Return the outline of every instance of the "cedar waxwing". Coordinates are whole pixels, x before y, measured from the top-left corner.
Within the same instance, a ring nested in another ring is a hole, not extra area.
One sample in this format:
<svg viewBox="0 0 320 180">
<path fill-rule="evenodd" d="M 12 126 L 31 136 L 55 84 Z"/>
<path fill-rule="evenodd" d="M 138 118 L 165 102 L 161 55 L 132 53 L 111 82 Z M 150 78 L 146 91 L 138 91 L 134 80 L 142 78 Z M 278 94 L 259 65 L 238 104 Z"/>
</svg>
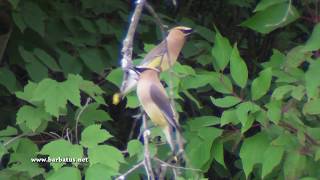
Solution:
<svg viewBox="0 0 320 180">
<path fill-rule="evenodd" d="M 168 36 L 160 44 L 155 47 L 147 54 L 143 60 L 137 67 L 144 68 L 148 67 L 155 68 L 159 69 L 160 72 L 164 71 L 168 69 L 175 63 L 184 44 L 186 40 L 186 37 L 192 33 L 192 29 L 188 27 L 180 26 L 173 28 L 169 30 Z M 122 83 L 122 85 L 120 89 L 120 93 L 115 94 L 113 98 L 114 104 L 118 104 L 120 98 L 124 96 L 134 89 L 137 84 L 138 77 L 134 70 L 129 70 L 129 75 L 126 83 Z"/>
<path fill-rule="evenodd" d="M 159 70 L 155 68 L 136 68 L 139 73 L 139 79 L 137 85 L 137 95 L 142 106 L 144 110 L 154 124 L 160 127 L 164 133 L 168 143 L 171 149 L 174 154 L 178 153 L 176 147 L 177 147 L 173 135 L 174 131 L 180 135 L 181 135 L 181 131 L 178 120 L 175 118 L 175 114 L 172 107 L 169 99 L 166 93 L 165 89 L 161 83 L 159 77 Z"/>
</svg>

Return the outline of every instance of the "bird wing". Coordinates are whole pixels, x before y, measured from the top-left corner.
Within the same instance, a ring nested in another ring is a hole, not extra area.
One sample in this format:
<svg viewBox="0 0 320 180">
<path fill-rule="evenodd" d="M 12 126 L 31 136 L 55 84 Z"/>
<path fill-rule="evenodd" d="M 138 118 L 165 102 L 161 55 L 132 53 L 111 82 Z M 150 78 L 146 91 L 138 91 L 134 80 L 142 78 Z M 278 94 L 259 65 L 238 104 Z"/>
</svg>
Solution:
<svg viewBox="0 0 320 180">
<path fill-rule="evenodd" d="M 173 109 L 168 98 L 159 87 L 155 85 L 151 85 L 150 90 L 150 94 L 151 98 L 153 101 L 159 108 L 163 114 L 170 125 L 176 129 L 181 132 L 181 128 L 180 127 L 175 119 Z"/>
<path fill-rule="evenodd" d="M 160 44 L 155 47 L 148 53 L 140 64 L 140 66 L 148 66 L 156 57 L 160 57 L 164 55 L 166 52 L 166 45 L 165 41 L 162 41 Z M 159 65 L 160 67 L 160 64 Z"/>
</svg>

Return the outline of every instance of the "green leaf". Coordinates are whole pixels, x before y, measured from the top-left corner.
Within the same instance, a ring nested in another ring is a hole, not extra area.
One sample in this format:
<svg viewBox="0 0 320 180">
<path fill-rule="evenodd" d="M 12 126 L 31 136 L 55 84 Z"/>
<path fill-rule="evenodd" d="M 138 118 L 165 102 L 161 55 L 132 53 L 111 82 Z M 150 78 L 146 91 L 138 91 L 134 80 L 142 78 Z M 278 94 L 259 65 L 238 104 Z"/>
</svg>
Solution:
<svg viewBox="0 0 320 180">
<path fill-rule="evenodd" d="M 100 145 L 93 148 L 89 148 L 88 152 L 89 162 L 90 160 L 90 165 L 96 164 L 98 163 L 103 164 L 116 171 L 118 171 L 120 166 L 121 161 L 122 162 L 125 162 L 122 154 L 119 150 L 111 146 L 107 145 Z"/>
<path fill-rule="evenodd" d="M 291 95 L 292 97 L 299 101 L 305 96 L 305 86 L 300 85 L 298 86 L 293 88 Z"/>
<path fill-rule="evenodd" d="M 233 87 L 231 81 L 229 77 L 219 73 L 211 73 L 211 75 L 213 79 L 210 83 L 210 84 L 214 89 L 216 91 L 225 94 L 231 94 L 233 91 Z"/>
<path fill-rule="evenodd" d="M 227 110 L 223 111 L 223 112 L 221 116 L 221 121 L 220 126 L 223 126 L 227 124 L 232 123 L 234 125 L 238 124 L 239 122 L 236 112 L 236 110 Z"/>
<path fill-rule="evenodd" d="M 205 27 L 201 26 L 197 26 L 195 29 L 195 30 L 197 33 L 198 34 L 202 37 L 208 41 L 212 43 L 214 42 L 215 33 L 211 30 Z"/>
<path fill-rule="evenodd" d="M 60 85 L 62 89 L 64 89 L 63 93 L 61 94 L 63 95 L 73 104 L 79 107 L 81 106 L 80 101 L 80 92 L 79 87 L 82 80 L 82 78 L 78 75 L 74 75 L 70 74 L 68 77 L 68 79 L 66 81 L 59 83 L 59 87 Z"/>
<path fill-rule="evenodd" d="M 96 22 L 95 22 L 97 26 L 100 33 L 105 34 L 112 34 L 112 32 L 111 28 L 110 28 L 108 23 L 107 23 L 106 19 L 101 18 L 101 19 L 96 20 Z"/>
<path fill-rule="evenodd" d="M 289 51 L 286 56 L 286 60 L 284 66 L 288 68 L 296 68 L 300 66 L 307 58 L 307 56 L 309 55 L 302 51 L 303 47 L 304 46 L 296 46 Z"/>
<path fill-rule="evenodd" d="M 22 107 L 21 107 L 17 113 L 17 124 L 26 123 L 27 127 L 34 131 L 41 125 L 42 121 L 49 121 L 50 119 L 50 115 L 41 108 L 36 108 L 26 105 Z"/>
<path fill-rule="evenodd" d="M 278 50 L 277 49 L 273 49 L 273 53 L 269 61 L 261 64 L 265 68 L 271 67 L 276 70 L 276 69 L 280 69 L 284 62 L 285 62 L 286 58 L 287 57 Z"/>
<path fill-rule="evenodd" d="M 44 101 L 45 105 L 45 111 L 58 118 L 60 109 L 65 109 L 66 103 L 67 105 L 67 101 L 66 97 L 60 92 L 64 92 L 64 90 L 55 80 L 49 79 L 43 79 L 38 85 L 35 91 L 35 95 L 32 100 L 35 101 Z"/>
<path fill-rule="evenodd" d="M 144 148 L 142 144 L 139 140 L 132 140 L 130 141 L 129 141 L 128 145 L 127 150 L 131 158 L 132 157 L 135 155 L 143 154 L 141 153 L 144 152 Z"/>
<path fill-rule="evenodd" d="M 80 57 L 83 61 L 86 66 L 92 71 L 98 73 L 96 74 L 101 74 L 103 71 L 105 67 L 102 59 L 100 55 L 100 52 L 96 49 L 84 49 L 86 50 L 82 50 L 78 53 L 80 53 Z"/>
<path fill-rule="evenodd" d="M 240 98 L 233 96 L 225 96 L 225 97 L 217 99 L 216 99 L 212 97 L 210 97 L 213 104 L 219 107 L 226 108 L 233 106 L 241 102 L 242 100 Z"/>
<path fill-rule="evenodd" d="M 49 175 L 46 179 L 49 180 L 59 180 L 63 179 L 74 180 L 81 180 L 81 173 L 79 169 L 78 168 L 70 167 L 64 167 L 56 171 Z"/>
<path fill-rule="evenodd" d="M 259 77 L 258 77 L 252 82 L 251 91 L 252 98 L 253 100 L 257 100 L 259 99 L 267 93 L 270 87 L 272 78 L 272 72 L 271 68 L 264 69 L 266 70 L 261 71 Z"/>
<path fill-rule="evenodd" d="M 228 64 L 229 63 L 230 55 L 232 51 L 232 47 L 230 44 L 228 39 L 222 36 L 218 30 L 217 30 L 215 38 L 215 44 L 212 50 L 212 54 L 216 61 L 218 65 L 220 70 L 223 71 Z"/>
<path fill-rule="evenodd" d="M 87 169 L 85 173 L 85 179 L 88 180 L 101 180 L 112 179 L 112 176 L 118 175 L 118 172 L 111 169 L 109 167 L 99 163 L 98 164 L 94 164 Z"/>
<path fill-rule="evenodd" d="M 320 66 L 320 62 L 319 60 L 317 61 L 313 61 L 309 66 L 309 68 L 305 74 L 306 87 L 306 91 L 309 99 L 318 97 L 320 84 L 320 79 L 319 72 Z"/>
<path fill-rule="evenodd" d="M 260 11 L 250 18 L 245 21 L 245 22 L 241 23 L 242 26 L 248 27 L 255 31 L 265 34 L 269 33 L 274 30 L 287 25 L 291 23 L 297 19 L 300 16 L 296 8 L 291 4 L 285 3 L 280 3 L 282 4 L 278 4 L 271 6 L 270 6 L 266 9 L 262 11 Z"/>
<path fill-rule="evenodd" d="M 212 153 L 215 160 L 225 168 L 227 169 L 227 168 L 224 161 L 224 157 L 223 142 L 220 140 L 216 140 L 213 145 L 213 150 L 212 150 L 213 152 Z"/>
<path fill-rule="evenodd" d="M 0 68 L 0 85 L 2 85 L 10 92 L 16 91 L 17 89 L 16 82 L 17 84 L 16 79 L 14 73 L 11 72 L 8 68 L 4 67 L 2 68 Z"/>
<path fill-rule="evenodd" d="M 76 17 L 76 18 L 80 23 L 81 25 L 84 29 L 85 30 L 88 32 L 92 33 L 96 33 L 96 28 L 93 22 L 87 19 L 83 18 L 79 16 Z"/>
<path fill-rule="evenodd" d="M 24 87 L 24 91 L 22 92 L 18 91 L 20 92 L 16 92 L 16 96 L 19 98 L 29 102 L 32 103 L 31 99 L 33 98 L 34 92 L 37 86 L 37 84 L 30 81 L 29 81 L 27 85 Z"/>
<path fill-rule="evenodd" d="M 17 26 L 21 32 L 25 32 L 24 31 L 26 28 L 26 23 L 25 23 L 23 18 L 21 14 L 22 13 L 19 13 L 15 11 L 12 12 L 12 17 L 14 22 Z"/>
<path fill-rule="evenodd" d="M 269 145 L 269 141 L 267 135 L 264 133 L 259 133 L 249 138 L 246 138 L 243 143 L 240 150 L 240 156 L 242 163 L 243 169 L 246 176 L 246 178 L 248 178 L 253 169 L 254 165 L 258 163 L 262 163 L 263 161 L 263 156 L 262 156 L 265 152 Z"/>
<path fill-rule="evenodd" d="M 287 0 L 261 0 L 254 10 L 254 12 L 261 11 L 262 11 L 271 6 L 285 2 L 289 1 Z"/>
<path fill-rule="evenodd" d="M 60 54 L 59 61 L 60 65 L 61 63 L 61 67 L 65 75 L 69 74 L 80 74 L 83 68 L 81 61 L 73 56 L 72 56 L 65 52 L 61 51 L 58 53 Z"/>
<path fill-rule="evenodd" d="M 271 100 L 267 106 L 268 110 L 267 112 L 267 116 L 270 120 L 276 124 L 281 120 L 281 116 L 282 102 L 280 101 L 273 100 L 272 102 Z"/>
<path fill-rule="evenodd" d="M 7 126 L 6 129 L 1 130 L 0 133 L 0 137 L 7 136 L 11 136 L 19 134 L 18 133 L 17 129 L 11 126 Z"/>
<path fill-rule="evenodd" d="M 9 0 L 10 3 L 13 8 L 13 9 L 17 9 L 17 8 L 19 4 L 20 0 Z"/>
<path fill-rule="evenodd" d="M 29 2 L 24 3 L 23 8 L 21 13 L 25 23 L 26 23 L 27 27 L 35 31 L 41 35 L 43 38 L 45 34 L 45 26 L 44 21 L 46 18 L 46 14 L 37 4 L 27 1 Z"/>
<path fill-rule="evenodd" d="M 292 91 L 295 86 L 289 85 L 282 85 L 284 86 L 280 86 L 275 89 L 272 95 L 272 99 L 273 98 L 276 100 L 282 100 L 284 96 L 290 92 L 291 91 Z"/>
<path fill-rule="evenodd" d="M 259 109 L 260 111 L 260 107 L 256 105 L 251 102 L 245 102 L 241 103 L 241 104 L 237 106 L 236 113 L 238 118 L 243 126 L 244 126 L 249 119 L 248 116 L 249 111 L 250 113 L 254 113 L 258 111 Z"/>
<path fill-rule="evenodd" d="M 123 72 L 121 68 L 117 68 L 115 69 L 114 69 L 107 75 L 106 80 L 110 81 L 111 82 L 117 86 L 118 87 L 122 86 L 121 85 L 122 80 Z"/>
<path fill-rule="evenodd" d="M 98 109 L 99 105 L 98 103 L 91 103 L 84 109 L 80 117 L 79 122 L 84 125 L 87 126 L 94 124 L 97 122 L 101 122 L 110 120 L 112 119 L 108 113 L 106 111 Z M 79 111 L 80 112 L 80 108 L 76 114 L 78 115 Z"/>
<path fill-rule="evenodd" d="M 303 111 L 304 115 L 305 114 L 315 115 L 320 114 L 320 99 L 314 99 L 316 100 L 311 100 L 304 104 Z"/>
<path fill-rule="evenodd" d="M 4 145 L 1 143 L 0 144 L 0 158 L 2 158 L 2 156 L 8 152 Z"/>
<path fill-rule="evenodd" d="M 70 143 L 70 142 L 63 139 L 59 139 L 59 140 L 52 141 L 43 146 L 43 147 L 39 153 L 39 154 L 48 155 L 51 160 L 50 166 L 51 165 L 55 171 L 61 168 L 65 163 L 66 162 L 63 162 L 59 161 L 59 158 L 73 158 L 77 160 L 78 158 L 82 158 L 83 156 L 83 148 L 79 145 L 74 145 Z M 79 163 L 77 162 L 71 162 L 72 164 L 76 165 Z"/>
<path fill-rule="evenodd" d="M 188 76 L 182 79 L 181 85 L 184 90 L 190 89 L 194 89 L 202 87 L 207 85 L 211 82 L 212 82 L 214 77 L 209 74 L 198 74 L 194 76 Z"/>
<path fill-rule="evenodd" d="M 190 131 L 197 131 L 203 128 L 204 127 L 206 127 L 215 125 L 219 124 L 219 118 L 215 116 L 202 116 L 198 117 L 195 117 L 187 121 L 187 124 L 190 129 Z"/>
<path fill-rule="evenodd" d="M 98 144 L 103 142 L 111 138 L 112 136 L 109 132 L 103 129 L 101 129 L 101 125 L 95 124 L 90 126 L 89 126 L 84 129 L 81 134 L 81 139 L 80 144 L 84 146 L 84 147 L 91 148 L 96 147 Z"/>
<path fill-rule="evenodd" d="M 129 108 L 136 108 L 140 106 L 140 104 L 139 100 L 137 96 L 136 96 L 129 95 L 125 97 L 127 97 L 127 102 L 126 107 Z"/>
<path fill-rule="evenodd" d="M 305 155 L 303 155 L 298 151 L 290 151 L 292 152 L 287 153 L 284 163 L 283 170 L 285 178 L 286 179 L 298 179 L 304 172 L 306 167 L 307 159 Z"/>
<path fill-rule="evenodd" d="M 61 70 L 57 63 L 56 63 L 55 59 L 45 52 L 44 50 L 36 48 L 35 50 L 34 48 L 34 55 L 43 63 L 50 69 L 54 71 L 59 71 Z"/>
<path fill-rule="evenodd" d="M 269 146 L 266 151 L 265 151 L 263 155 L 262 168 L 262 178 L 265 178 L 266 176 L 266 175 L 270 174 L 277 165 L 281 162 L 284 152 L 284 148 L 280 146 Z"/>
<path fill-rule="evenodd" d="M 313 31 L 305 46 L 303 47 L 302 51 L 306 52 L 309 51 L 314 51 L 320 49 L 320 23 L 317 23 L 314 27 Z"/>
<path fill-rule="evenodd" d="M 29 75 L 32 80 L 38 82 L 40 81 L 44 78 L 48 77 L 48 71 L 46 67 L 38 61 L 36 60 L 31 62 L 27 64 L 26 65 L 26 69 Z"/>
<path fill-rule="evenodd" d="M 235 45 L 231 53 L 230 61 L 230 65 L 231 75 L 236 84 L 242 88 L 244 88 L 246 85 L 248 77 L 248 70 L 245 62 L 241 57 L 238 50 L 237 45 Z"/>
</svg>

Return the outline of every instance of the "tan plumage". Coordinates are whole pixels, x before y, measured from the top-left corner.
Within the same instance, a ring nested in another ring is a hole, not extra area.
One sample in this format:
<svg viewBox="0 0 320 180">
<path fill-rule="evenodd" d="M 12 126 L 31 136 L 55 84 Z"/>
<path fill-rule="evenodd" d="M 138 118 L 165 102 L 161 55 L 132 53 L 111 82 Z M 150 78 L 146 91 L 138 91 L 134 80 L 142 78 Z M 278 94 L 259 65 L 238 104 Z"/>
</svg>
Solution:
<svg viewBox="0 0 320 180">
<path fill-rule="evenodd" d="M 160 44 L 155 47 L 147 54 L 143 60 L 137 67 L 152 68 L 156 68 L 161 72 L 166 70 L 170 68 L 176 61 L 184 44 L 186 40 L 186 37 L 192 32 L 192 28 L 181 26 L 180 26 L 172 28 L 169 32 L 168 35 L 165 40 L 163 40 Z M 120 92 L 120 96 L 122 97 L 124 96 L 134 89 L 137 83 L 137 77 L 132 73 L 130 73 L 127 82 L 122 84 Z"/>
<path fill-rule="evenodd" d="M 176 118 L 168 97 L 165 90 L 160 81 L 159 76 L 159 70 L 147 68 L 143 68 L 139 70 L 141 71 L 140 76 L 137 85 L 137 95 L 142 106 L 144 110 L 154 124 L 158 126 L 162 129 L 171 148 L 174 153 L 176 153 L 176 143 L 174 142 L 173 133 L 174 130 L 178 131 L 179 134 L 180 130 L 179 124 Z"/>
</svg>

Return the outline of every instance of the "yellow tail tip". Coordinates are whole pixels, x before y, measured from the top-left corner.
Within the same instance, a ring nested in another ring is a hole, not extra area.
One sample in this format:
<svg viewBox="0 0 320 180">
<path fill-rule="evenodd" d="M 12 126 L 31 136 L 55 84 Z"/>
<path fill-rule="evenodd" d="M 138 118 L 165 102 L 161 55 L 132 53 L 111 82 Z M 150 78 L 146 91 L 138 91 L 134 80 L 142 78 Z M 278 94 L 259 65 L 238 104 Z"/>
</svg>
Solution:
<svg viewBox="0 0 320 180">
<path fill-rule="evenodd" d="M 113 99 L 112 102 L 114 105 L 118 105 L 120 101 L 120 93 L 116 93 L 113 95 Z"/>
</svg>

